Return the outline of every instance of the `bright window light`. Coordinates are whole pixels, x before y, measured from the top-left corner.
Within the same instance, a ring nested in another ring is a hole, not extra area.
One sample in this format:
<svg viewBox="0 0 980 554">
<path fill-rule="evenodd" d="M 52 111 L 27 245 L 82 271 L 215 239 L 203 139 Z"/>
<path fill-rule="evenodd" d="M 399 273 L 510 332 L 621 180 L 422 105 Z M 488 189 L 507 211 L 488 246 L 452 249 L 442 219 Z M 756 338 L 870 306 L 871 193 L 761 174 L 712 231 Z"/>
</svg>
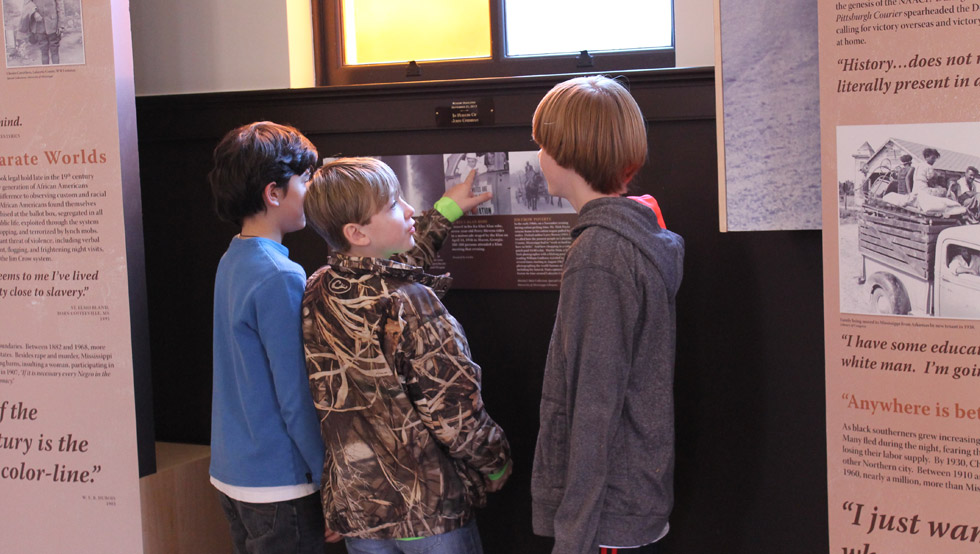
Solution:
<svg viewBox="0 0 980 554">
<path fill-rule="evenodd" d="M 423 1 L 387 0 L 344 0 L 342 6 L 344 33 L 344 57 L 346 65 L 357 65 L 457 59 L 486 58 L 491 57 L 490 13 L 489 0 L 427 0 Z"/>
<path fill-rule="evenodd" d="M 505 0 L 506 56 L 520 56 L 571 53 L 586 50 L 593 52 L 672 47 L 672 9 L 670 0 Z"/>
</svg>

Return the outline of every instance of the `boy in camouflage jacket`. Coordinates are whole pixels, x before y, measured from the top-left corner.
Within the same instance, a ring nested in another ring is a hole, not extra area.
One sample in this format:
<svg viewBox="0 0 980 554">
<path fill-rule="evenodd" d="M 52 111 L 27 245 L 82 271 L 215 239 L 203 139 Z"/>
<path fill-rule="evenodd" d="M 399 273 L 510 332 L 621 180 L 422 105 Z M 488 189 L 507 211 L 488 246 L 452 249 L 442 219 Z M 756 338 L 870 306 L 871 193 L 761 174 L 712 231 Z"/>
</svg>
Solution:
<svg viewBox="0 0 980 554">
<path fill-rule="evenodd" d="M 439 300 L 452 279 L 423 273 L 450 230 L 452 221 L 490 196 L 471 196 L 472 177 L 449 190 L 434 208 L 413 220 L 413 209 L 400 196 L 397 178 L 388 166 L 372 158 L 348 158 L 329 163 L 314 174 L 304 204 L 310 225 L 327 241 L 333 253 L 326 264 L 310 277 L 303 302 L 303 333 L 310 384 L 326 448 L 322 496 L 327 527 L 347 538 L 348 552 L 359 552 L 358 539 L 391 542 L 411 540 L 466 534 L 469 547 L 454 543 L 440 547 L 439 552 L 481 552 L 473 509 L 484 505 L 486 492 L 500 489 L 511 470 L 509 446 L 502 429 L 486 414 L 480 392 L 481 368 L 472 361 L 464 331 Z"/>
</svg>

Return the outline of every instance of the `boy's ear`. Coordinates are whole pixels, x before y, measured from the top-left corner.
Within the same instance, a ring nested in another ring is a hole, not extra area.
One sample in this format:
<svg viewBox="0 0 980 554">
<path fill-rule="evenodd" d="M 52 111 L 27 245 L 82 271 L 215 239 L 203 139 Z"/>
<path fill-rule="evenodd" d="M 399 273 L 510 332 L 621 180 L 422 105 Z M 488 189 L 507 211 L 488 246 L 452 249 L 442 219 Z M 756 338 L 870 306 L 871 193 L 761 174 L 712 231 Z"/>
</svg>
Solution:
<svg viewBox="0 0 980 554">
<path fill-rule="evenodd" d="M 361 247 L 370 245 L 371 241 L 369 237 L 362 231 L 360 226 L 354 223 L 347 223 L 342 229 L 344 236 L 351 245 Z"/>
<path fill-rule="evenodd" d="M 278 187 L 276 182 L 274 181 L 266 185 L 263 190 L 263 198 L 266 208 L 273 207 L 278 207 L 284 191 Z"/>
</svg>

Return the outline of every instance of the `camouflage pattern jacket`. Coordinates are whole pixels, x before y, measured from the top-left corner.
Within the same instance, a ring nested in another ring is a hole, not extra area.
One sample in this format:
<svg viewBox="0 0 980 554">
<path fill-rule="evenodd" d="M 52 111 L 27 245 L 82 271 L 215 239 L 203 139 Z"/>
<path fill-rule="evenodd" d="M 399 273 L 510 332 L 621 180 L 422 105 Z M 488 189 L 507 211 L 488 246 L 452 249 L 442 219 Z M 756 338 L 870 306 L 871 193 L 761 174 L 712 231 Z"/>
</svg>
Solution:
<svg viewBox="0 0 980 554">
<path fill-rule="evenodd" d="M 438 299 L 450 284 L 450 277 L 425 274 L 422 268 L 398 261 L 335 255 L 308 279 L 302 307 L 304 340 L 311 390 L 321 423 L 321 433 L 326 446 L 322 496 L 327 527 L 349 537 L 384 539 L 419 537 L 445 533 L 465 525 L 473 516 L 473 508 L 485 505 L 485 479 L 510 463 L 509 445 L 503 431 L 488 415 L 481 400 L 481 368 L 472 361 L 464 331 Z M 430 210 L 416 220 L 417 247 L 400 259 L 428 266 L 452 225 L 440 214 Z"/>
</svg>

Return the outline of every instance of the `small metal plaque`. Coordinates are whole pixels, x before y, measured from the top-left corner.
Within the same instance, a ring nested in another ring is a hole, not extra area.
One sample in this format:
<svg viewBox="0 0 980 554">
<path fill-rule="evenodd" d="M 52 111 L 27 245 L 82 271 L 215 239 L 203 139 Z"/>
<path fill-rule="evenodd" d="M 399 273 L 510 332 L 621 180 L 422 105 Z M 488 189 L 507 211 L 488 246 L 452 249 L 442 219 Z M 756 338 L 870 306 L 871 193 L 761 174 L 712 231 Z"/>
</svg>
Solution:
<svg viewBox="0 0 980 554">
<path fill-rule="evenodd" d="M 475 126 L 494 124 L 494 107 L 492 98 L 483 98 L 481 99 L 453 100 L 449 106 L 439 106 L 435 110 L 436 125 L 440 127 Z"/>
</svg>

